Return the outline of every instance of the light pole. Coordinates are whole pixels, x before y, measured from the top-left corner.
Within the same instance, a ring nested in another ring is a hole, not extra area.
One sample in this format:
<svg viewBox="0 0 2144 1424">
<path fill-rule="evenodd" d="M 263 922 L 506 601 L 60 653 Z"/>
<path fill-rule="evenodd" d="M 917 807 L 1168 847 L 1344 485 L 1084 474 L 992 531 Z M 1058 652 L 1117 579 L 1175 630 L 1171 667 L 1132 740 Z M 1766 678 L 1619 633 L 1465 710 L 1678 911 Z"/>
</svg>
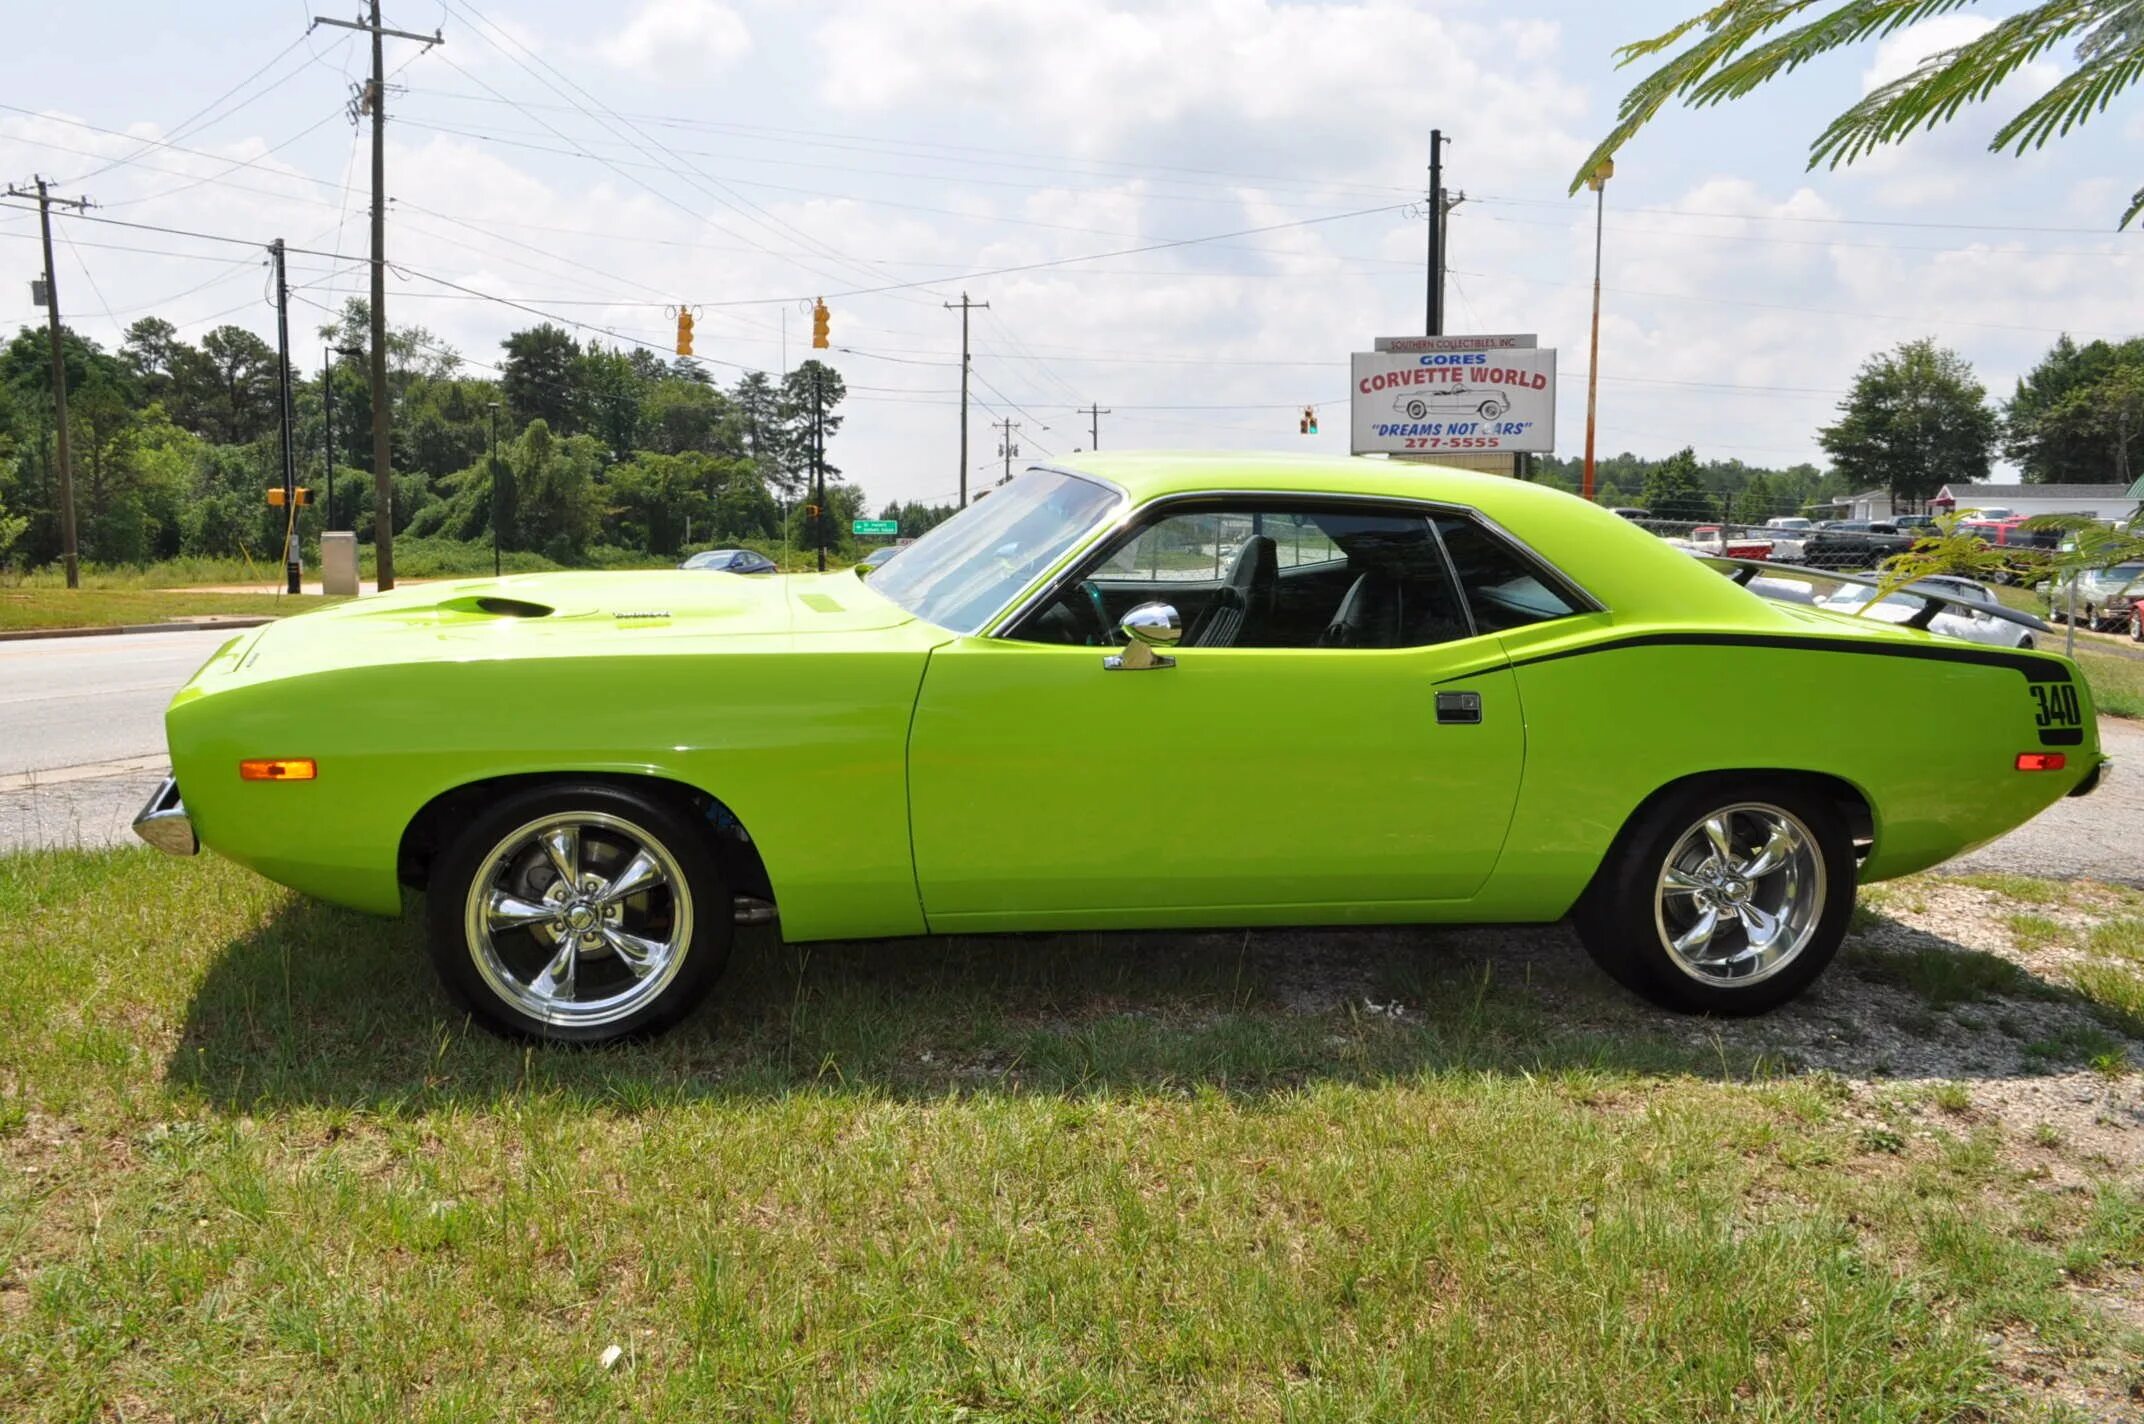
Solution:
<svg viewBox="0 0 2144 1424">
<path fill-rule="evenodd" d="M 1586 437 L 1581 496 L 1590 502 L 1595 496 L 1596 453 L 1595 449 L 1601 285 L 1600 281 L 1605 184 L 1614 174 L 1613 160 L 1604 158 L 1587 178 L 1587 185 L 1596 195 L 1596 234 L 1588 372 Z"/>
<path fill-rule="evenodd" d="M 500 403 L 495 400 L 488 402 L 490 426 L 490 454 L 489 459 L 491 516 L 490 520 L 494 557 L 494 577 L 501 575 L 500 530 L 501 504 L 497 452 L 497 419 Z"/>
</svg>

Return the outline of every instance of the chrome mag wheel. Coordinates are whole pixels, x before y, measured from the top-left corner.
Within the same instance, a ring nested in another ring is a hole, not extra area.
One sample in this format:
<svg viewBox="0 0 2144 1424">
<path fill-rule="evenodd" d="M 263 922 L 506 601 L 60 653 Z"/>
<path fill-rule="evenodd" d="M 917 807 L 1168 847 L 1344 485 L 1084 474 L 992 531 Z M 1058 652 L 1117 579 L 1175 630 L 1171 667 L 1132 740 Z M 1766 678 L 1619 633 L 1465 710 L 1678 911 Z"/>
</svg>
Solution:
<svg viewBox="0 0 2144 1424">
<path fill-rule="evenodd" d="M 1739 987 L 1767 979 L 1789 965 L 1810 942 L 1824 913 L 1827 889 L 1824 860 L 1814 834 L 1799 818 L 1776 806 L 1744 802 L 1720 809 L 1693 824 L 1678 838 L 1661 866 L 1654 899 L 1656 925 L 1671 962 L 1683 973 L 1707 985 Z"/>
<path fill-rule="evenodd" d="M 533 819 L 503 836 L 479 862 L 467 890 L 464 917 L 468 949 L 483 980 L 503 1002 L 542 1023 L 593 1028 L 622 1020 L 655 1001 L 679 974 L 692 939 L 693 896 L 682 867 L 659 839 L 624 817 L 596 811 L 573 811 Z"/>
</svg>

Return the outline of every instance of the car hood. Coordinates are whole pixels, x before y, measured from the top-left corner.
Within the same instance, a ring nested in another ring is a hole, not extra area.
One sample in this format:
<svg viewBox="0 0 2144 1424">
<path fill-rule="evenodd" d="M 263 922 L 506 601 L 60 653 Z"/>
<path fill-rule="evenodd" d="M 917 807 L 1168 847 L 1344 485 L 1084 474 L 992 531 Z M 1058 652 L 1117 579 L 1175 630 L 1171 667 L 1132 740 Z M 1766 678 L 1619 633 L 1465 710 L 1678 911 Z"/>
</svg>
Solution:
<svg viewBox="0 0 2144 1424">
<path fill-rule="evenodd" d="M 209 665 L 243 677 L 273 677 L 375 664 L 646 652 L 784 651 L 840 643 L 849 647 L 915 623 L 914 617 L 849 574 L 746 576 L 700 571 L 669 570 L 652 572 L 565 572 L 415 584 L 281 620 L 220 650 Z"/>
</svg>

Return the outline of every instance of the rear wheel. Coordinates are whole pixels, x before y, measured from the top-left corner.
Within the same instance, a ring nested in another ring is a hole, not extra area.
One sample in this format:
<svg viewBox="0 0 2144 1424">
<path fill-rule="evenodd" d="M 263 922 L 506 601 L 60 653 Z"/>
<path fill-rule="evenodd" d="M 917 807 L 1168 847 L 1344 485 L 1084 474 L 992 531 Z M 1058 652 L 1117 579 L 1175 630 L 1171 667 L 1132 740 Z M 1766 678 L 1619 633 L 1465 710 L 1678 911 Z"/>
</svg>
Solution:
<svg viewBox="0 0 2144 1424">
<path fill-rule="evenodd" d="M 588 1045 L 663 1030 L 681 1019 L 703 996 L 724 965 L 733 933 L 733 912 L 705 832 L 692 818 L 663 800 L 611 785 L 592 783 L 537 788 L 506 797 L 469 823 L 436 862 L 428 896 L 429 942 L 435 965 L 447 990 L 489 1027 L 511 1035 Z"/>
<path fill-rule="evenodd" d="M 1855 872 L 1851 837 L 1843 817 L 1828 801 L 1789 781 L 1736 785 L 1722 778 L 1695 784 L 1664 797 L 1627 828 L 1576 915 L 1580 936 L 1597 963 L 1622 985 L 1657 1003 L 1683 1012 L 1741 1015 L 1765 1012 L 1799 995 L 1836 955 L 1853 903 Z"/>
</svg>

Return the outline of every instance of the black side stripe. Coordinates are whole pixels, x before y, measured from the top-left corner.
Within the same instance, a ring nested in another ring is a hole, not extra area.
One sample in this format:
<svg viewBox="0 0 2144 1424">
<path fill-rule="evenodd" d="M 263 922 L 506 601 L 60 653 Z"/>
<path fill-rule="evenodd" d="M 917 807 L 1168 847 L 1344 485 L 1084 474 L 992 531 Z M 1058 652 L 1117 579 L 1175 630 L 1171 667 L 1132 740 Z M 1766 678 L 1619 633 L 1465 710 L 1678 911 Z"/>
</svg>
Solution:
<svg viewBox="0 0 2144 1424">
<path fill-rule="evenodd" d="M 1914 659 L 2007 668 L 2021 674 L 2029 683 L 2067 683 L 2070 679 L 2066 668 L 2054 658 L 1965 645 L 1951 647 L 1897 643 L 1875 640 L 1730 633 L 1656 633 L 1626 637 L 1512 660 L 1509 666 L 1515 668 L 1600 653 L 1651 646 L 1755 647 Z"/>
</svg>

